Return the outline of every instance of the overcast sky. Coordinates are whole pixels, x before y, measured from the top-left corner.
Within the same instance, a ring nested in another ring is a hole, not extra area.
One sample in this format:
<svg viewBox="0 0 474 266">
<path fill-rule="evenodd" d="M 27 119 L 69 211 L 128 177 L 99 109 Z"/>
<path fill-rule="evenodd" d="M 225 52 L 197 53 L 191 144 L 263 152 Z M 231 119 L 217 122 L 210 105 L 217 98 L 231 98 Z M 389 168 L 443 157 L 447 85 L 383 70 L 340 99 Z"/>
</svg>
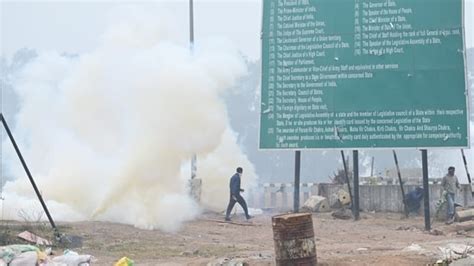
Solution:
<svg viewBox="0 0 474 266">
<path fill-rule="evenodd" d="M 104 31 L 107 24 L 107 18 L 110 11 L 118 6 L 117 1 L 11 1 L 0 0 L 0 54 L 9 57 L 18 49 L 26 47 L 41 51 L 50 50 L 72 53 L 81 53 L 93 49 L 99 43 L 99 37 Z M 195 33 L 196 43 L 201 38 L 213 36 L 224 36 L 234 42 L 244 54 L 253 59 L 260 58 L 260 35 L 262 8 L 262 0 L 194 0 L 195 14 Z M 127 2 L 141 5 L 151 10 L 165 6 L 183 23 L 178 26 L 182 31 L 184 40 L 189 39 L 188 16 L 188 0 L 159 0 L 161 1 Z M 466 0 L 466 16 L 465 23 L 467 47 L 474 47 L 474 0 Z"/>
</svg>

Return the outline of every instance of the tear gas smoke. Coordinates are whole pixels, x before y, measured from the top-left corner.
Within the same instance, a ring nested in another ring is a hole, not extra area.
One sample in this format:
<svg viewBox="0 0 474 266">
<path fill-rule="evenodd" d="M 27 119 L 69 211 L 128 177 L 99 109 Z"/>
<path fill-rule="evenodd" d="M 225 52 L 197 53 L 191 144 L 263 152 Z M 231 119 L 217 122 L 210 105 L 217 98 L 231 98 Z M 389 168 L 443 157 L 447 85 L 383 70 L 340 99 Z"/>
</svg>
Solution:
<svg viewBox="0 0 474 266">
<path fill-rule="evenodd" d="M 176 231 L 183 221 L 190 220 L 199 213 L 199 207 L 188 195 L 186 187 L 189 176 L 189 160 L 194 153 L 198 156 L 198 177 L 203 179 L 202 205 L 222 211 L 226 207 L 228 192 L 228 179 L 238 165 L 244 167 L 243 186 L 255 183 L 256 176 L 253 167 L 237 145 L 236 137 L 230 128 L 226 108 L 222 96 L 246 71 L 244 62 L 232 44 L 216 39 L 203 41 L 191 52 L 187 43 L 180 43 L 176 35 L 178 23 L 169 18 L 135 8 L 128 17 L 121 16 L 105 33 L 96 49 L 76 57 L 66 57 L 54 52 L 43 53 L 26 67 L 14 84 L 21 101 L 21 108 L 16 118 L 15 134 L 26 159 L 55 219 L 65 221 L 92 219 L 129 223 L 142 228 Z M 40 209 L 32 189 L 8 143 L 3 143 L 4 159 L 16 180 L 5 185 L 4 190 L 5 219 L 17 219 L 18 210 Z"/>
</svg>

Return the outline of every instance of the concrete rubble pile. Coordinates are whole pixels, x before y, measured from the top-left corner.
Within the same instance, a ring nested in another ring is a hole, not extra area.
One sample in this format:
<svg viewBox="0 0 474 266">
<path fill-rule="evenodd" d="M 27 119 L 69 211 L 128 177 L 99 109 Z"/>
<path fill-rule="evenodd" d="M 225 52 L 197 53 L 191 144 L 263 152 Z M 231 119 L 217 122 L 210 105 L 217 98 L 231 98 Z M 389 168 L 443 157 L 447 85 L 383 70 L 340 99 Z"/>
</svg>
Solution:
<svg viewBox="0 0 474 266">
<path fill-rule="evenodd" d="M 465 260 L 467 264 L 462 265 L 472 265 L 474 262 L 474 247 L 469 245 L 461 244 L 456 244 L 452 243 L 442 247 L 438 247 L 440 254 L 441 259 L 437 261 L 435 265 L 446 265 L 450 264 L 455 261 Z"/>
<path fill-rule="evenodd" d="M 474 220 L 474 208 L 469 208 L 471 209 L 460 210 L 456 210 L 455 217 L 456 221 L 461 222 L 472 220 Z"/>
<path fill-rule="evenodd" d="M 328 200 L 324 197 L 320 196 L 311 196 L 304 204 L 301 209 L 308 212 L 329 212 L 330 210 L 329 204 Z"/>
</svg>

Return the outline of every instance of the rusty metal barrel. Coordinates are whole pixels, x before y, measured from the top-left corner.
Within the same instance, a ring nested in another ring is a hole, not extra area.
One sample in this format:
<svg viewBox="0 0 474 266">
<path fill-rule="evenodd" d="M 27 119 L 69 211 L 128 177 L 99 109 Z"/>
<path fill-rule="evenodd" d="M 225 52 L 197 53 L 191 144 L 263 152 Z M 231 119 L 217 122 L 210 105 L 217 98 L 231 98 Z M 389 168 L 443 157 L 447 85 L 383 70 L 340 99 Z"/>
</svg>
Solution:
<svg viewBox="0 0 474 266">
<path fill-rule="evenodd" d="M 276 260 L 276 266 L 308 266 L 317 264 L 316 248 L 314 238 L 314 233 L 312 217 L 310 213 L 293 213 L 274 216 L 272 218 L 272 222 Z"/>
</svg>

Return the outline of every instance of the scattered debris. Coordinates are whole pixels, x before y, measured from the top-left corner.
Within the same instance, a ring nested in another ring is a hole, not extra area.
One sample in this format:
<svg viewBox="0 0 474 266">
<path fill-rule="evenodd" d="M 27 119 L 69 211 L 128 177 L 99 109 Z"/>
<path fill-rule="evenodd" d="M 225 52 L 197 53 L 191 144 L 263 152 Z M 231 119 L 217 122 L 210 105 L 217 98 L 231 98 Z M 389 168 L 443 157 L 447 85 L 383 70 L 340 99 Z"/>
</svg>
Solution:
<svg viewBox="0 0 474 266">
<path fill-rule="evenodd" d="M 448 246 L 454 253 L 459 254 L 465 254 L 474 253 L 474 247 L 472 246 L 467 245 L 463 244 L 458 244 L 450 243 L 452 244 L 448 244 Z"/>
<path fill-rule="evenodd" d="M 0 265 L 18 266 L 31 265 L 58 266 L 89 266 L 93 258 L 91 255 L 79 255 L 78 253 L 68 250 L 64 251 L 64 255 L 52 258 L 47 256 L 53 252 L 48 248 L 44 253 L 38 247 L 30 245 L 11 245 L 9 246 L 0 247 Z"/>
<path fill-rule="evenodd" d="M 15 258 L 19 256 L 23 253 L 32 251 L 36 253 L 40 251 L 37 247 L 30 245 L 8 245 L 10 246 L 6 246 L 0 247 L 0 262 L 4 262 L 5 264 L 10 265 L 10 261 L 11 263 Z M 32 265 L 35 265 L 36 261 L 35 259 L 35 263 Z"/>
<path fill-rule="evenodd" d="M 419 245 L 414 243 L 413 243 L 411 245 L 403 249 L 403 251 L 414 252 L 422 252 L 426 250 L 424 249 Z"/>
<path fill-rule="evenodd" d="M 38 265 L 40 261 L 38 257 L 38 253 L 34 251 L 27 251 L 29 252 L 24 252 L 16 256 L 8 265 L 13 266 L 36 265 Z"/>
<path fill-rule="evenodd" d="M 258 225 L 251 222 L 239 222 L 229 221 L 213 219 L 205 219 L 205 221 L 221 223 L 226 224 L 238 225 L 243 226 L 256 226 Z"/>
<path fill-rule="evenodd" d="M 400 226 L 398 227 L 394 230 L 401 231 L 410 231 L 412 232 L 419 231 L 419 229 L 413 226 Z"/>
<path fill-rule="evenodd" d="M 304 204 L 301 209 L 305 211 L 312 212 L 330 212 L 329 203 L 327 199 L 327 198 L 320 196 L 311 196 Z"/>
<path fill-rule="evenodd" d="M 332 212 L 332 216 L 335 218 L 346 220 L 350 219 L 352 218 L 352 214 L 351 210 L 344 208 L 337 210 Z"/>
<path fill-rule="evenodd" d="M 436 229 L 432 229 L 429 233 L 432 235 L 436 235 L 436 236 L 440 235 L 444 235 L 444 232 L 440 230 Z"/>
<path fill-rule="evenodd" d="M 208 263 L 207 266 L 247 266 L 251 265 L 245 260 L 240 258 L 220 258 L 212 262 Z"/>
<path fill-rule="evenodd" d="M 356 251 L 366 251 L 369 249 L 367 248 L 357 248 Z"/>
<path fill-rule="evenodd" d="M 38 244 L 36 245 L 51 246 L 52 244 L 52 242 L 48 240 L 38 236 L 30 232 L 26 231 L 22 232 L 23 233 L 18 234 L 18 237 L 31 243 Z"/>
<path fill-rule="evenodd" d="M 444 259 L 443 260 L 439 259 L 441 260 L 437 260 L 433 265 L 434 266 L 447 266 L 451 263 L 450 262 Z"/>
<path fill-rule="evenodd" d="M 455 216 L 456 220 L 457 221 L 461 222 L 465 221 L 472 220 L 474 219 L 474 208 L 472 209 L 460 210 L 456 210 Z"/>
<path fill-rule="evenodd" d="M 134 266 L 134 261 L 130 259 L 127 257 L 122 257 L 121 259 L 114 264 L 114 266 Z"/>
<path fill-rule="evenodd" d="M 469 253 L 474 253 L 474 248 L 471 246 L 463 244 L 457 244 L 451 243 L 444 247 L 438 247 L 438 248 L 441 252 L 440 256 L 441 255 L 444 261 L 451 262 L 455 260 L 456 260 L 468 257 Z"/>
<path fill-rule="evenodd" d="M 466 231 L 470 231 L 474 230 L 474 222 L 472 221 L 467 221 L 469 222 L 456 223 L 454 227 L 456 231 L 460 231 L 461 230 Z"/>
<path fill-rule="evenodd" d="M 62 253 L 65 255 L 58 256 L 53 258 L 52 261 L 56 263 L 61 263 L 65 264 L 69 266 L 89 266 L 93 258 L 93 256 L 89 255 L 80 255 L 76 252 L 67 249 Z"/>
</svg>

